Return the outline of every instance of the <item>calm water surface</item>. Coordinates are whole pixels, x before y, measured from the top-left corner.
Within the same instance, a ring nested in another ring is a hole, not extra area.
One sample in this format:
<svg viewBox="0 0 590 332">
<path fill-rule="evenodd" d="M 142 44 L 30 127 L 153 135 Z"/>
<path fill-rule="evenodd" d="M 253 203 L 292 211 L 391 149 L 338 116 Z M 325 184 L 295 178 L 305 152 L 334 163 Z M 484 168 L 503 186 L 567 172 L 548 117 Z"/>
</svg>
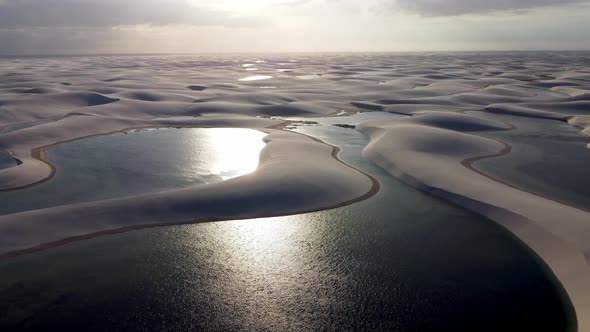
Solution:
<svg viewBox="0 0 590 332">
<path fill-rule="evenodd" d="M 378 178 L 383 189 L 372 199 L 344 208 L 294 216 L 171 227 L 133 232 L 76 243 L 36 254 L 0 262 L 0 325 L 10 328 L 33 329 L 71 329 L 93 331 L 120 330 L 151 330 L 168 331 L 191 330 L 347 330 L 358 329 L 408 331 L 561 331 L 574 328 L 571 306 L 543 264 L 519 241 L 493 223 L 433 198 L 403 184 L 363 159 L 360 153 L 368 138 L 354 130 L 330 126 L 331 122 L 348 123 L 390 116 L 377 113 L 344 119 L 321 119 L 323 126 L 305 126 L 298 129 L 342 148 L 341 158 Z"/>
<path fill-rule="evenodd" d="M 57 168 L 56 176 L 48 182 L 23 190 L 0 193 L 0 215 L 41 208 L 135 195 L 172 189 L 198 184 L 217 182 L 254 171 L 258 165 L 259 153 L 264 146 L 263 138 L 266 134 L 257 130 L 229 128 L 185 128 L 183 129 L 165 129 L 143 130 L 122 134 L 97 136 L 55 146 L 49 149 L 49 159 Z M 0 154 L 0 167 L 3 160 Z"/>
<path fill-rule="evenodd" d="M 15 159 L 7 152 L 3 150 L 0 150 L 0 169 L 3 169 L 13 167 L 17 165 L 17 163 Z"/>
<path fill-rule="evenodd" d="M 506 120 L 516 125 L 517 129 L 508 131 L 488 132 L 478 133 L 489 137 L 498 139 L 511 145 L 512 152 L 504 156 L 481 160 L 475 163 L 475 167 L 495 177 L 518 187 L 573 206 L 584 209 L 590 209 L 590 167 L 581 167 L 581 165 L 590 165 L 590 156 L 587 146 L 590 142 L 590 138 L 580 133 L 580 129 L 561 121 L 542 119 L 535 119 L 506 115 L 494 115 L 486 115 L 495 119 Z M 575 162 L 571 159 L 575 155 Z"/>
</svg>

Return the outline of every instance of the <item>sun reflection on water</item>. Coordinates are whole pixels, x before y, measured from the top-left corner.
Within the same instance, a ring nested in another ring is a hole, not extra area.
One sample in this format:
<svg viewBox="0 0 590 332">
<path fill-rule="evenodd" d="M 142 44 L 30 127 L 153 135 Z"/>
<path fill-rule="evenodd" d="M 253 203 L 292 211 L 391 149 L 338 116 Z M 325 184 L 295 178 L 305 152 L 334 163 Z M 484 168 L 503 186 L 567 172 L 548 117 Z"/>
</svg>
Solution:
<svg viewBox="0 0 590 332">
<path fill-rule="evenodd" d="M 266 75 L 253 75 L 255 76 L 250 76 L 243 78 L 239 79 L 239 81 L 242 81 L 247 82 L 252 81 L 267 80 L 273 78 L 272 76 Z"/>
<path fill-rule="evenodd" d="M 208 147 L 205 156 L 198 156 L 199 159 L 205 157 L 209 165 L 206 171 L 212 174 L 218 175 L 224 180 L 246 174 L 255 171 L 258 165 L 259 159 L 259 153 L 265 145 L 263 138 L 266 134 L 262 132 L 249 129 L 223 128 L 212 128 L 192 136 L 193 143 L 196 148 Z"/>
<path fill-rule="evenodd" d="M 289 237 L 293 231 L 291 223 L 298 219 L 298 216 L 290 216 L 286 217 L 280 217 L 251 220 L 244 222 L 237 223 L 232 229 L 240 239 L 239 244 L 234 242 L 234 245 L 238 245 L 243 249 L 247 248 L 247 251 L 253 251 L 262 253 L 272 245 L 275 250 L 272 255 L 277 257 L 280 251 L 284 251 L 289 245 Z"/>
<path fill-rule="evenodd" d="M 193 261 L 185 266 L 189 274 L 200 274 L 204 271 L 216 271 L 205 278 L 199 279 L 198 283 L 192 284 L 192 289 L 188 290 L 189 296 L 199 299 L 206 297 L 208 305 L 226 309 L 231 315 L 223 318 L 238 326 L 270 326 L 271 322 L 279 316 L 286 315 L 294 308 L 300 292 L 309 288 L 314 289 L 319 281 L 306 275 L 312 262 L 317 262 L 316 251 L 312 245 L 322 228 L 314 226 L 313 218 L 308 215 L 289 216 L 225 222 L 197 225 L 186 228 L 178 243 Z M 260 316 L 259 308 L 274 308 L 268 312 L 271 316 Z"/>
</svg>

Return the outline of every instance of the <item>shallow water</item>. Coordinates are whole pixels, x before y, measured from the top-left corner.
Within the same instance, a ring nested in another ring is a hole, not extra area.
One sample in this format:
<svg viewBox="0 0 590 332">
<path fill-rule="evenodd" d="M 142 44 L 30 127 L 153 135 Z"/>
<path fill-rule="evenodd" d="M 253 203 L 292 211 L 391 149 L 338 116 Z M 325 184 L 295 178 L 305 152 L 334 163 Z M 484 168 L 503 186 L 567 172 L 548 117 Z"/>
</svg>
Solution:
<svg viewBox="0 0 590 332">
<path fill-rule="evenodd" d="M 588 137 L 580 133 L 580 129 L 563 122 L 554 120 L 527 118 L 505 115 L 487 115 L 496 119 L 508 121 L 517 126 L 516 130 L 493 132 L 483 132 L 479 134 L 498 139 L 511 145 L 513 150 L 508 154 L 500 157 L 481 160 L 473 164 L 476 168 L 494 177 L 509 183 L 515 186 L 582 209 L 590 209 L 590 168 L 580 165 L 590 165 L 590 154 L 587 145 L 590 141 Z"/>
<path fill-rule="evenodd" d="M 121 134 L 97 136 L 58 145 L 49 149 L 49 160 L 57 167 L 57 173 L 50 181 L 24 190 L 0 193 L 0 214 L 5 214 L 54 206 L 121 197 L 225 180 L 254 171 L 258 165 L 259 153 L 264 146 L 263 137 L 267 135 L 262 132 L 249 129 L 221 128 L 185 128 L 183 129 L 166 129 L 144 130 Z"/>
<path fill-rule="evenodd" d="M 382 113 L 368 113 L 345 118 L 313 119 L 326 124 L 322 126 L 301 126 L 297 130 L 315 136 L 340 147 L 342 159 L 378 178 L 383 189 L 371 199 L 343 208 L 295 216 L 170 227 L 132 232 L 77 243 L 31 255 L 0 262 L 0 324 L 8 327 L 92 330 L 154 330 L 167 331 L 190 330 L 347 330 L 358 329 L 412 331 L 488 331 L 531 330 L 564 331 L 574 318 L 569 304 L 542 263 L 519 241 L 494 223 L 444 203 L 403 184 L 361 157 L 360 152 L 368 140 L 359 132 L 330 125 L 334 123 L 356 124 L 365 120 L 393 117 Z"/>
<path fill-rule="evenodd" d="M 2 150 L 0 150 L 0 169 L 3 169 L 13 167 L 17 165 L 17 163 L 15 159 L 7 152 Z"/>
</svg>

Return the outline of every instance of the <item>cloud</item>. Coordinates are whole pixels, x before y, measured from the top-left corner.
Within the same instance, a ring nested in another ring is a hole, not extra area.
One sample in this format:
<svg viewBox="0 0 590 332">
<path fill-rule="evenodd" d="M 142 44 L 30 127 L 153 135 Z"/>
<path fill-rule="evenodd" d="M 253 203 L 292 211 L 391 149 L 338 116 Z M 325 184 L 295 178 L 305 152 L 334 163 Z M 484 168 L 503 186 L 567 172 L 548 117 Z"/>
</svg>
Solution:
<svg viewBox="0 0 590 332">
<path fill-rule="evenodd" d="M 283 2 L 277 3 L 276 6 L 299 6 L 308 4 L 312 2 L 314 0 L 292 0 L 294 1 Z"/>
<path fill-rule="evenodd" d="M 90 53 L 96 53 L 108 48 L 112 47 L 113 40 L 119 37 L 120 33 L 109 28 L 53 28 L 49 29 L 41 28 L 33 29 L 0 29 L 0 44 L 4 46 L 0 51 L 0 55 L 31 54 L 62 54 L 71 53 L 75 54 Z"/>
<path fill-rule="evenodd" d="M 569 5 L 590 2 L 589 0 L 386 0 L 387 5 L 395 7 L 425 16 L 455 16 L 469 14 L 482 14 L 501 11 L 525 11 L 540 7 Z"/>
<path fill-rule="evenodd" d="M 222 11 L 192 5 L 183 0 L 41 0 L 0 0 L 0 29 L 37 28 L 98 27 L 107 27 L 141 25 L 153 25 L 157 26 L 170 25 L 222 26 L 257 26 L 264 22 L 258 18 L 238 17 Z"/>
</svg>

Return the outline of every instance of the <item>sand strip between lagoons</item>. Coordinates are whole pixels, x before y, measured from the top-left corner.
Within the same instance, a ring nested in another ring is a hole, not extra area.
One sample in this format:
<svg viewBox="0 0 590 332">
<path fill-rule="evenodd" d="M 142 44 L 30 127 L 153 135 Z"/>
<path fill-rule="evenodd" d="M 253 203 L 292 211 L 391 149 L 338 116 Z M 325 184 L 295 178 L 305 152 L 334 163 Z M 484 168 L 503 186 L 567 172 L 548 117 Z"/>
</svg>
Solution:
<svg viewBox="0 0 590 332">
<path fill-rule="evenodd" d="M 587 283 L 590 278 L 590 244 L 587 240 L 590 236 L 590 213 L 500 183 L 465 166 L 471 160 L 487 156 L 498 156 L 508 152 L 507 146 L 500 142 L 472 134 L 441 128 L 416 116 L 408 119 L 366 123 L 357 128 L 371 136 L 371 142 L 363 152 L 365 156 L 393 175 L 418 188 L 482 215 L 500 224 L 517 236 L 540 256 L 551 269 L 564 287 L 576 311 L 580 331 L 590 330 L 590 288 Z M 464 117 L 460 126 L 469 132 L 470 120 Z M 443 123 L 453 125 L 453 118 Z"/>
<path fill-rule="evenodd" d="M 379 183 L 375 178 L 342 162 L 337 158 L 338 148 L 301 134 L 274 129 L 260 128 L 269 134 L 265 139 L 268 145 L 261 151 L 259 168 L 253 173 L 222 182 L 151 194 L 23 212 L 0 217 L 0 258 L 7 258 L 102 235 L 124 232 L 144 228 L 213 221 L 270 217 L 312 212 L 347 205 L 369 198 L 379 191 Z"/>
</svg>

